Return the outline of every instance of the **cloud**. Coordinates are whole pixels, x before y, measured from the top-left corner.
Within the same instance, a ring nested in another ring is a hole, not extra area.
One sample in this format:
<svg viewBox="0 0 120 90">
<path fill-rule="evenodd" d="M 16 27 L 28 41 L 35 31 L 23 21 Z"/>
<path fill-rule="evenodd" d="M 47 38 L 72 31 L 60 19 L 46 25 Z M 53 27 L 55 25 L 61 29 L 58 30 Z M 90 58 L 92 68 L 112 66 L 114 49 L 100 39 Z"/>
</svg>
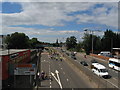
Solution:
<svg viewBox="0 0 120 90">
<path fill-rule="evenodd" d="M 34 2 L 23 2 L 21 4 L 23 8 L 23 12 L 19 13 L 9 14 L 2 14 L 2 20 L 3 24 L 7 26 L 8 25 L 18 25 L 22 24 L 27 25 L 31 25 L 36 24 L 50 26 L 63 26 L 65 25 L 64 21 L 72 21 L 77 19 L 77 23 L 79 24 L 84 23 L 92 23 L 90 22 L 94 23 L 105 24 L 109 26 L 117 27 L 118 11 L 116 10 L 117 8 L 117 3 L 103 3 L 104 5 L 105 6 L 94 9 L 95 8 L 91 9 L 97 3 L 87 3 L 83 2 L 77 3 L 58 3 L 52 2 L 52 3 Z M 86 10 L 92 10 L 92 15 L 88 15 L 86 12 L 86 14 L 82 14 L 76 15 L 76 17 L 68 15 L 70 13 L 81 11 L 85 11 Z M 106 13 L 108 9 L 108 8 L 112 8 L 110 9 L 108 14 Z M 111 18 L 115 17 L 114 18 L 114 19 Z"/>
<path fill-rule="evenodd" d="M 19 27 L 3 27 L 4 31 L 3 30 L 2 34 L 7 34 L 5 33 L 10 34 L 15 32 L 19 32 L 22 33 L 20 32 L 24 33 L 31 38 L 35 37 L 39 39 L 40 41 L 51 42 L 55 42 L 57 38 L 62 41 L 65 41 L 66 38 L 72 36 L 74 36 L 78 38 L 83 36 L 84 34 L 84 32 L 80 32 L 75 30 L 63 30 L 57 31 L 59 30 L 53 30 L 52 28 L 46 29 L 39 29 L 31 28 L 27 29 L 29 28 Z"/>
<path fill-rule="evenodd" d="M 11 25 L 35 25 L 54 26 L 64 26 L 67 24 L 64 22 L 69 22 L 76 21 L 77 24 L 90 23 L 105 24 L 105 25 L 117 28 L 118 24 L 117 19 L 118 21 L 118 11 L 117 3 L 99 3 L 104 5 L 101 7 L 94 8 L 95 4 L 99 4 L 95 2 L 63 2 L 59 3 L 53 2 L 18 2 L 22 5 L 23 11 L 19 13 L 14 13 L 10 14 L 0 13 L 0 16 L 2 16 L 2 29 L 4 34 L 7 33 L 12 33 L 16 31 L 20 32 L 24 32 L 28 35 L 33 36 L 37 36 L 37 38 L 39 34 L 39 39 L 42 40 L 48 41 L 48 39 L 52 41 L 53 41 L 57 38 L 60 38 L 69 36 L 74 35 L 77 37 L 82 37 L 84 33 L 83 32 L 79 32 L 75 30 L 59 30 L 59 31 L 52 29 L 36 29 L 32 28 L 14 27 L 8 27 Z M 87 10 L 88 10 L 92 13 L 90 14 L 85 13 L 74 15 L 68 15 L 68 14 L 76 12 L 86 11 Z M 49 36 L 49 38 L 47 37 L 45 36 Z M 108 9 L 109 7 L 109 11 Z"/>
<path fill-rule="evenodd" d="M 18 25 L 22 24 L 29 25 L 37 24 L 49 26 L 63 26 L 65 25 L 64 21 L 73 21 L 75 18 L 72 16 L 68 16 L 67 14 L 72 12 L 83 11 L 89 9 L 90 5 L 91 6 L 93 5 L 89 3 L 81 3 L 83 4 L 79 3 L 53 3 L 55 2 L 51 3 L 33 2 L 28 2 L 26 3 L 25 2 L 21 3 L 21 4 L 23 8 L 23 12 L 19 13 L 9 14 L 2 14 L 3 20 L 3 24 L 6 25 Z"/>
<path fill-rule="evenodd" d="M 18 1 L 14 0 L 0 0 L 0 2 L 119 2 L 119 0 L 63 0 L 65 1 L 61 0 L 16 0 Z"/>
<path fill-rule="evenodd" d="M 103 3 L 103 7 L 93 8 L 91 9 L 92 15 L 84 14 L 76 15 L 77 20 L 78 18 L 77 22 L 78 24 L 85 23 L 95 23 L 105 25 L 111 27 L 113 27 L 117 29 L 118 27 L 118 3 Z"/>
</svg>

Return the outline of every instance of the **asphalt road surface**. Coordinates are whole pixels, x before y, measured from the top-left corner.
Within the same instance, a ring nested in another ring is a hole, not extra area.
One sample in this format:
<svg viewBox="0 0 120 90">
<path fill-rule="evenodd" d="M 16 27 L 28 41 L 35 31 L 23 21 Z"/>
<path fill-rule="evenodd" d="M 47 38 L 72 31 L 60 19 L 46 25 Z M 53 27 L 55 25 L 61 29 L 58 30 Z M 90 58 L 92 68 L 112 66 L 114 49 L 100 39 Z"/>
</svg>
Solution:
<svg viewBox="0 0 120 90">
<path fill-rule="evenodd" d="M 107 67 L 108 69 L 109 75 L 112 77 L 109 79 L 105 79 L 105 80 L 114 86 L 116 87 L 120 86 L 118 85 L 119 81 L 119 77 L 120 73 L 119 75 L 120 72 L 114 70 L 108 67 L 108 61 L 107 61 L 100 59 L 88 56 L 86 57 L 88 58 L 84 58 L 84 54 L 78 53 L 77 52 L 76 57 L 78 59 L 74 60 L 74 61 L 80 64 L 80 61 L 86 61 L 88 63 L 89 67 L 84 67 L 87 68 L 90 72 L 91 70 L 90 71 L 91 60 L 94 58 L 95 59 L 100 63 Z M 61 52 L 60 48 L 56 49 L 60 52 Z M 66 52 L 71 53 L 69 51 Z M 69 55 L 68 57 L 70 57 Z M 65 49 L 65 51 L 66 51 L 66 50 Z M 64 53 L 65 53 L 65 52 L 64 51 Z M 73 60 L 73 59 L 72 58 L 72 60 Z"/>
<path fill-rule="evenodd" d="M 49 53 L 45 51 L 41 54 L 41 71 L 43 71 L 47 74 L 48 78 L 49 79 L 43 80 L 39 83 L 38 88 L 62 88 L 60 89 L 65 88 L 91 88 L 93 87 L 91 83 L 91 86 L 89 82 L 88 84 L 88 81 L 85 80 L 83 75 L 79 75 L 81 74 L 79 72 L 75 72 L 74 67 L 72 67 L 67 63 L 63 60 L 64 61 L 57 60 L 59 61 L 54 60 L 49 58 Z"/>
</svg>

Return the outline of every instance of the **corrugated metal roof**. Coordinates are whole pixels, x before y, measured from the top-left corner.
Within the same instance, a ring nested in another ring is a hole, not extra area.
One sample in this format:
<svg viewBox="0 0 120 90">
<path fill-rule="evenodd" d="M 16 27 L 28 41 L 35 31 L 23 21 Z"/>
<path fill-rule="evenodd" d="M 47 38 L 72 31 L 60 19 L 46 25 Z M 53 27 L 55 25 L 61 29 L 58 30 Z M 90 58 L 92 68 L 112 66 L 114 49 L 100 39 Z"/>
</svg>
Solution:
<svg viewBox="0 0 120 90">
<path fill-rule="evenodd" d="M 0 56 L 7 55 L 9 54 L 7 53 L 11 54 L 24 51 L 28 50 L 30 49 L 9 49 L 9 51 L 7 50 L 0 50 Z"/>
</svg>

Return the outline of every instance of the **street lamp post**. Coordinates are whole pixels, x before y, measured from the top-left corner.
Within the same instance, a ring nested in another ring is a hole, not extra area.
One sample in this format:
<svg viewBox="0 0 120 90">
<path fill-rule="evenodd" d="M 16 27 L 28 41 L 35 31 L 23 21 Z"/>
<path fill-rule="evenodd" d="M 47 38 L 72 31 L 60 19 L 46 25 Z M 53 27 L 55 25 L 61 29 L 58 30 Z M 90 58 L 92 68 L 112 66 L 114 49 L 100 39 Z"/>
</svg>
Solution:
<svg viewBox="0 0 120 90">
<path fill-rule="evenodd" d="M 92 55 L 93 53 L 93 30 L 84 29 L 86 30 L 83 31 L 88 31 L 92 32 L 91 36 L 92 34 Z"/>
<path fill-rule="evenodd" d="M 92 55 L 93 53 L 93 44 L 94 46 L 93 41 L 93 31 L 91 31 L 92 33 Z"/>
<path fill-rule="evenodd" d="M 94 52 L 94 48 L 93 37 L 93 32 L 95 31 L 99 31 L 100 33 L 100 30 L 90 30 L 86 29 L 83 31 L 90 31 L 92 38 L 92 55 Z"/>
</svg>

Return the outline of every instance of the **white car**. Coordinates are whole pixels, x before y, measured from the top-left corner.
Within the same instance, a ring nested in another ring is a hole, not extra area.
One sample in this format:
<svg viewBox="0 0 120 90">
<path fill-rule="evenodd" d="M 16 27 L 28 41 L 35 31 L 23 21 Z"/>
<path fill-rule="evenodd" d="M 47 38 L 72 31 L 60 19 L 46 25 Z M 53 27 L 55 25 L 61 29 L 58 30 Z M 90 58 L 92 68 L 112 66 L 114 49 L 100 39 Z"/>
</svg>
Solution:
<svg viewBox="0 0 120 90">
<path fill-rule="evenodd" d="M 74 54 L 77 54 L 77 52 L 74 52 Z"/>
</svg>

